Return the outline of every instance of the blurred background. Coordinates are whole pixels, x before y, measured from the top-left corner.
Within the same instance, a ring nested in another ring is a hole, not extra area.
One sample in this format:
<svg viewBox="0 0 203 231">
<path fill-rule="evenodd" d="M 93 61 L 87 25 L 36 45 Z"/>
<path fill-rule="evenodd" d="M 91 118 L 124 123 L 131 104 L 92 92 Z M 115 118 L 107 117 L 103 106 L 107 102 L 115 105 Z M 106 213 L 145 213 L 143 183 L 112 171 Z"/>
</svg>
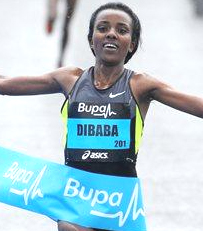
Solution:
<svg viewBox="0 0 203 231">
<path fill-rule="evenodd" d="M 203 176 L 202 172 L 203 164 L 203 120 L 177 111 L 153 101 L 145 122 L 145 130 L 137 164 L 138 174 L 142 180 L 144 201 L 146 210 L 148 231 L 201 231 L 203 226 Z M 142 26 L 142 44 L 138 51 L 126 67 L 138 71 L 144 71 L 168 83 L 182 91 L 203 97 L 203 0 L 126 0 L 120 1 L 129 5 L 139 16 Z M 53 70 L 57 67 L 57 63 L 65 9 L 65 1 L 59 0 L 58 11 L 52 34 L 47 34 L 46 30 L 47 10 L 47 0 L 0 0 L 0 74 L 5 76 L 36 75 L 45 73 Z M 22 97 L 0 96 L 0 145 L 26 154 L 43 158 L 52 161 L 63 164 L 62 123 L 60 116 L 60 109 L 64 100 L 63 95 L 49 95 L 45 96 L 32 96 Z M 85 69 L 94 64 L 94 58 L 90 51 L 87 39 L 88 25 L 91 14 L 98 6 L 109 1 L 101 0 L 79 0 L 69 28 L 69 40 L 64 59 L 64 65 L 74 65 Z M 36 230 L 45 231 L 51 230 L 56 231 L 57 227 L 53 221 L 43 216 L 5 205 L 0 204 L 0 230 L 7 231 L 32 231 Z"/>
</svg>

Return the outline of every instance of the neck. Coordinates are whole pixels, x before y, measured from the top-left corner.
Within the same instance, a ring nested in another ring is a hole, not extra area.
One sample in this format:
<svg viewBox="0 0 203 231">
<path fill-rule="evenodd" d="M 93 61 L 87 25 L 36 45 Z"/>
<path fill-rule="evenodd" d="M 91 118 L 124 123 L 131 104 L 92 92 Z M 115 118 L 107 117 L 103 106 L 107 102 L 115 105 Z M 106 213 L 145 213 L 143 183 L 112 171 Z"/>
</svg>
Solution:
<svg viewBox="0 0 203 231">
<path fill-rule="evenodd" d="M 123 65 L 111 66 L 107 66 L 103 64 L 99 64 L 97 63 L 95 64 L 94 73 L 94 84 L 96 88 L 100 89 L 104 89 L 109 87 L 119 78 L 122 73 L 124 69 L 124 67 Z"/>
</svg>

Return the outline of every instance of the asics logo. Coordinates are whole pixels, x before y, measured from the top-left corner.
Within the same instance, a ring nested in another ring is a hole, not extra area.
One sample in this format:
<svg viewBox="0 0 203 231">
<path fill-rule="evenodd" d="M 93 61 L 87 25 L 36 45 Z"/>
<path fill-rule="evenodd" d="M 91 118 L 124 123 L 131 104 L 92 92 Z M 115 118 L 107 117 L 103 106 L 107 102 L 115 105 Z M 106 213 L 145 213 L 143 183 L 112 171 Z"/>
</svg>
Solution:
<svg viewBox="0 0 203 231">
<path fill-rule="evenodd" d="M 83 161 L 84 160 L 88 158 L 93 159 L 108 159 L 108 153 L 106 152 L 92 152 L 89 150 L 87 150 L 87 152 L 86 150 L 82 156 Z"/>
<path fill-rule="evenodd" d="M 125 91 L 122 92 L 114 94 L 111 92 L 109 96 L 109 98 L 114 98 L 121 95 L 125 93 Z"/>
</svg>

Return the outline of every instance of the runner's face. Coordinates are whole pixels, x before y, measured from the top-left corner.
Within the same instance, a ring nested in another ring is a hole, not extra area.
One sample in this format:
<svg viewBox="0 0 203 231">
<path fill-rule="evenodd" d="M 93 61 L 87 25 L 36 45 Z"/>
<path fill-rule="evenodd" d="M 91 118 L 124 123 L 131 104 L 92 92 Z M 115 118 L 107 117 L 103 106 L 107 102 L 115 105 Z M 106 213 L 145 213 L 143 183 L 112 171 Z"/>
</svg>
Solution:
<svg viewBox="0 0 203 231">
<path fill-rule="evenodd" d="M 97 61 L 113 65 L 121 63 L 125 64 L 124 63 L 125 58 L 128 52 L 132 52 L 134 45 L 131 40 L 132 30 L 132 20 L 128 14 L 120 10 L 107 9 L 100 12 L 97 16 L 95 22 L 93 35 L 92 40 L 90 45 L 94 50 Z"/>
</svg>

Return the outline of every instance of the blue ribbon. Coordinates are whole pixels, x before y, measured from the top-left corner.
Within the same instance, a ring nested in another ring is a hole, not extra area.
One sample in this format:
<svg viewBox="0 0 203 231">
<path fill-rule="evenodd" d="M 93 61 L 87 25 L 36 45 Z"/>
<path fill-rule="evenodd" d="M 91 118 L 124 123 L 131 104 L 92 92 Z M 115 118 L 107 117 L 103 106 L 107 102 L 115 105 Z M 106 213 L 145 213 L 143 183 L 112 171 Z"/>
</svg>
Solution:
<svg viewBox="0 0 203 231">
<path fill-rule="evenodd" d="M 0 202 L 28 210 L 45 215 L 56 221 L 61 220 L 70 222 L 87 227 L 113 230 L 132 231 L 146 231 L 145 217 L 143 208 L 140 183 L 139 178 L 129 177 L 121 177 L 104 175 L 87 172 L 37 158 L 32 157 L 7 149 L 0 147 Z"/>
</svg>

